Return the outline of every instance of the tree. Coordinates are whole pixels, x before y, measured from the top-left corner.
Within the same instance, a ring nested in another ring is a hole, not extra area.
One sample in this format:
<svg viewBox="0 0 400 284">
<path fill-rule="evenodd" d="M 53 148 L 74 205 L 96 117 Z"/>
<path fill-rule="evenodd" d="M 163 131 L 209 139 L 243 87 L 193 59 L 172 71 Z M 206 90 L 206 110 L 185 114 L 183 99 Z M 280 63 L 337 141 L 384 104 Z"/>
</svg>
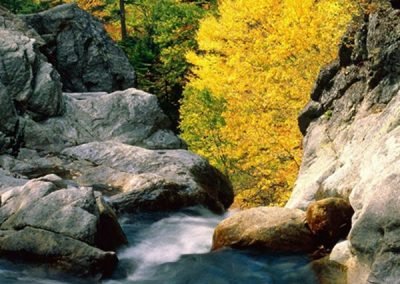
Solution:
<svg viewBox="0 0 400 284">
<path fill-rule="evenodd" d="M 200 50 L 188 53 L 187 58 L 194 67 L 182 101 L 182 111 L 181 124 L 182 136 L 188 143 L 191 149 L 209 159 L 223 171 L 228 173 L 239 193 L 239 199 L 246 201 L 249 197 L 257 203 L 282 205 L 288 196 L 297 175 L 301 156 L 301 136 L 297 127 L 297 114 L 307 101 L 313 82 L 322 66 L 335 58 L 338 42 L 355 8 L 351 0 L 306 0 L 302 1 L 290 0 L 277 1 L 269 0 L 226 0 L 220 2 L 218 16 L 213 15 L 202 20 L 197 37 Z M 211 108 L 202 98 L 204 91 L 208 94 L 210 101 L 219 101 L 220 109 Z M 225 122 L 216 124 L 210 123 L 209 117 L 216 121 Z M 209 127 L 213 127 L 210 136 L 205 129 Z"/>
<path fill-rule="evenodd" d="M 181 98 L 183 87 L 186 83 L 185 77 L 189 66 L 184 55 L 190 50 L 196 50 L 197 46 L 195 36 L 200 20 L 209 10 L 205 10 L 196 0 L 186 4 L 182 1 L 168 0 L 135 0 L 133 1 L 126 1 L 125 6 L 127 16 L 126 20 L 128 36 L 121 44 L 137 72 L 137 87 L 159 96 L 161 106 L 174 123 L 173 128 L 177 128 L 179 117 L 179 102 Z"/>
</svg>

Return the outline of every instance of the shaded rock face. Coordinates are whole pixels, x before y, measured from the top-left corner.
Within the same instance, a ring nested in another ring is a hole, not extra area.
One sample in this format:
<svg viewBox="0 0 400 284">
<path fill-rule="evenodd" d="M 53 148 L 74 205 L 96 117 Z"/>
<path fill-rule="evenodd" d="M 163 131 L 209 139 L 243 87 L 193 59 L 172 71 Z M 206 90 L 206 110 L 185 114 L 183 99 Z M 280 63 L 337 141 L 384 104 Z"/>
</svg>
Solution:
<svg viewBox="0 0 400 284">
<path fill-rule="evenodd" d="M 0 219 L 0 255 L 13 256 L 21 256 L 29 260 L 34 260 L 51 264 L 61 269 L 81 275 L 92 275 L 101 274 L 113 268 L 117 262 L 117 258 L 115 252 L 106 252 L 98 248 L 114 250 L 119 246 L 128 243 L 116 219 L 110 219 L 106 222 L 115 229 L 107 238 L 102 231 L 105 226 L 99 227 L 104 220 L 104 208 L 97 202 L 91 189 L 74 187 L 67 184 L 60 178 L 54 175 L 50 175 L 27 182 L 24 186 L 14 187 L 1 194 Z"/>
<path fill-rule="evenodd" d="M 354 212 L 352 208 L 348 202 L 341 198 L 327 198 L 312 203 L 307 207 L 306 216 L 307 223 L 311 231 L 316 237 L 317 240 L 327 249 L 331 249 L 338 241 L 347 237 L 351 227 L 351 219 Z"/>
<path fill-rule="evenodd" d="M 78 92 L 99 91 L 110 92 L 118 90 L 123 90 L 134 86 L 134 71 L 127 58 L 119 47 L 118 48 L 106 33 L 101 23 L 97 21 L 88 13 L 80 9 L 74 4 L 65 4 L 37 14 L 24 16 L 22 18 L 42 36 L 46 43 L 41 49 L 60 74 L 62 79 L 63 86 L 63 90 L 67 92 Z"/>
<path fill-rule="evenodd" d="M 0 9 L 0 58 L 0 154 L 10 149 L 15 155 L 22 142 L 24 124 L 21 115 L 27 115 L 36 120 L 42 120 L 48 117 L 60 115 L 63 113 L 63 98 L 61 90 L 61 85 L 57 71 L 48 63 L 46 59 L 39 51 L 40 44 L 43 44 L 43 39 L 33 30 L 27 27 L 25 23 L 0 6 Z"/>
<path fill-rule="evenodd" d="M 311 101 L 299 117 L 299 123 L 304 134 L 304 156 L 299 176 L 287 207 L 305 209 L 312 201 L 330 197 L 341 197 L 349 200 L 355 212 L 349 237 L 350 245 L 349 274 L 356 275 L 351 270 L 357 271 L 359 282 L 384 283 L 394 283 L 400 279 L 400 264 L 398 224 L 400 220 L 398 198 L 398 190 L 400 179 L 400 47 L 400 11 L 387 7 L 365 17 L 363 22 L 351 27 L 339 51 L 339 59 L 321 71 L 311 97 Z"/>
<path fill-rule="evenodd" d="M 28 37 L 21 33 L 0 28 L 0 54 L 1 58 L 0 71 L 0 85 L 2 94 L 1 99 L 2 117 L 7 123 L 1 126 L 1 131 L 9 131 L 10 126 L 16 118 L 17 113 L 22 114 L 26 112 L 30 113 L 34 119 L 40 119 L 44 117 L 49 117 L 59 115 L 63 112 L 63 99 L 58 74 L 55 70 L 37 50 L 35 39 Z"/>
<path fill-rule="evenodd" d="M 302 210 L 274 207 L 258 207 L 239 212 L 221 222 L 216 228 L 214 233 L 212 250 L 215 250 L 224 247 L 243 248 L 241 249 L 254 248 L 264 250 L 268 252 L 288 253 L 310 253 L 317 249 L 318 244 L 314 239 L 313 235 L 307 227 L 305 223 L 305 214 Z"/>
</svg>

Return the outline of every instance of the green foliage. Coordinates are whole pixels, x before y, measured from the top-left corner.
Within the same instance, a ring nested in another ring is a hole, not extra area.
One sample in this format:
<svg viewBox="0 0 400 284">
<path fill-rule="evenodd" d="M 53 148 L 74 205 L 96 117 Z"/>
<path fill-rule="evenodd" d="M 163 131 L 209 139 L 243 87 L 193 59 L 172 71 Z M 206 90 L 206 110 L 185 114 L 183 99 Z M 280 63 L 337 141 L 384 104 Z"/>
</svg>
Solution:
<svg viewBox="0 0 400 284">
<path fill-rule="evenodd" d="M 171 119 L 174 129 L 178 130 L 179 110 L 179 103 L 189 70 L 189 65 L 184 55 L 190 50 L 197 50 L 197 44 L 195 36 L 199 26 L 199 22 L 205 15 L 216 11 L 217 0 L 123 0 L 124 5 L 127 36 L 121 41 L 121 1 L 109 0 L 0 0 L 3 5 L 15 12 L 20 13 L 36 12 L 60 4 L 74 2 L 103 22 L 106 29 L 113 38 L 117 40 L 127 55 L 136 72 L 137 87 L 158 96 L 162 108 Z"/>
<path fill-rule="evenodd" d="M 126 1 L 126 18 L 128 34 L 128 38 L 120 43 L 134 67 L 137 75 L 137 87 L 159 96 L 161 106 L 174 123 L 174 127 L 177 128 L 179 116 L 178 109 L 183 87 L 186 83 L 185 77 L 188 71 L 189 66 L 184 55 L 190 50 L 197 50 L 197 44 L 195 40 L 195 36 L 200 20 L 207 12 L 203 7 L 205 1 L 146 0 Z"/>
<path fill-rule="evenodd" d="M 47 2 L 35 0 L 0 0 L 0 5 L 1 5 L 8 9 L 12 12 L 16 14 L 24 14 L 33 13 L 47 9 L 50 7 L 49 3 Z"/>
</svg>

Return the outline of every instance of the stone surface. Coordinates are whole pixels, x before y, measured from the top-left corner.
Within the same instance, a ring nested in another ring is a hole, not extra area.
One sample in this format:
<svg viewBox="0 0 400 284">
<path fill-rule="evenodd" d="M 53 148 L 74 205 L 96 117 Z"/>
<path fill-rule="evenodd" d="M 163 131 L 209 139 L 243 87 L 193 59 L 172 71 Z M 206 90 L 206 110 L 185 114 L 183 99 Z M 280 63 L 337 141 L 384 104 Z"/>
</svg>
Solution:
<svg viewBox="0 0 400 284">
<path fill-rule="evenodd" d="M 75 239 L 49 231 L 30 227 L 26 227 L 17 231 L 8 231 L 0 230 L 0 254 L 7 257 L 15 259 L 15 258 L 50 265 L 61 270 L 73 273 L 79 276 L 90 276 L 107 275 L 111 273 L 118 261 L 115 252 L 105 252 Z"/>
<path fill-rule="evenodd" d="M 355 212 L 349 237 L 351 257 L 348 265 L 349 283 L 355 279 L 362 279 L 362 283 L 395 283 L 400 277 L 400 258 L 399 250 L 400 236 L 398 229 L 400 223 L 398 191 L 400 179 L 400 44 L 400 11 L 389 8 L 383 8 L 365 17 L 364 21 L 350 29 L 340 50 L 338 63 L 330 65 L 322 72 L 311 96 L 313 105 L 319 105 L 323 113 L 318 116 L 315 111 L 311 112 L 314 116 L 304 115 L 299 118 L 299 124 L 303 126 L 304 140 L 304 154 L 299 176 L 287 207 L 305 209 L 312 201 L 330 197 L 341 197 L 349 200 Z"/>
<path fill-rule="evenodd" d="M 347 237 L 351 227 L 351 219 L 354 212 L 348 201 L 341 198 L 333 198 L 331 197 L 314 202 L 309 205 L 306 212 L 306 217 L 307 223 L 311 231 L 316 237 L 319 242 L 327 249 L 331 249 L 338 241 Z"/>
<path fill-rule="evenodd" d="M 25 146 L 29 148 L 58 152 L 65 148 L 95 141 L 115 140 L 123 143 L 155 149 L 174 148 L 182 148 L 184 145 L 182 141 L 168 129 L 169 121 L 159 107 L 156 96 L 135 89 L 129 89 L 108 94 L 104 93 L 90 93 L 64 94 L 67 109 L 62 117 L 52 118 L 40 123 L 27 119 L 25 123 Z"/>
<path fill-rule="evenodd" d="M 79 170 L 77 181 L 88 186 L 96 186 L 96 184 L 108 185 L 123 192 L 110 197 L 110 203 L 117 211 L 126 212 L 134 212 L 140 210 L 170 210 L 192 205 L 201 204 L 215 211 L 221 212 L 231 204 L 233 200 L 232 186 L 224 176 L 211 166 L 202 158 L 185 150 L 149 150 L 116 142 L 95 142 L 63 150 L 63 155 L 93 163 L 96 167 L 87 167 Z"/>
<path fill-rule="evenodd" d="M 13 14 L 5 8 L 0 5 L 0 28 L 7 29 L 5 30 L 13 31 L 24 34 L 25 35 L 30 38 L 34 39 L 36 44 L 39 46 L 43 45 L 45 43 L 43 39 L 41 37 L 34 29 L 30 27 L 21 19 L 16 15 Z"/>
<path fill-rule="evenodd" d="M 311 263 L 311 267 L 315 274 L 318 282 L 316 283 L 323 284 L 342 284 L 347 283 L 347 267 L 329 259 L 329 256 L 326 257 L 316 260 Z M 351 282 L 354 283 L 356 282 Z"/>
<path fill-rule="evenodd" d="M 302 210 L 276 207 L 259 207 L 238 212 L 232 216 L 222 221 L 216 228 L 214 233 L 212 249 L 215 250 L 224 247 L 230 247 L 244 249 L 251 248 L 255 248 L 271 252 L 309 253 L 316 250 L 317 245 L 311 232 L 307 227 L 305 223 L 305 214 Z"/>
<path fill-rule="evenodd" d="M 108 92 L 119 90 L 123 90 L 134 86 L 135 81 L 134 71 L 127 58 L 120 48 L 112 41 L 105 31 L 101 23 L 96 20 L 88 13 L 80 9 L 74 4 L 65 4 L 37 14 L 23 16 L 22 18 L 40 34 L 46 43 L 41 49 L 60 74 L 62 79 L 63 87 L 63 91 L 72 92 L 103 91 Z"/>
<path fill-rule="evenodd" d="M 78 188 L 71 186 L 56 175 L 48 175 L 37 179 L 31 180 L 22 186 L 12 188 L 5 192 L 1 193 L 0 220 L 0 254 L 8 256 L 15 257 L 47 263 L 61 269 L 83 275 L 89 274 L 106 273 L 113 269 L 117 261 L 115 253 L 102 251 L 96 247 L 108 250 L 115 250 L 118 246 L 128 243 L 112 211 L 106 204 L 96 200 L 93 191 L 87 188 Z"/>
<path fill-rule="evenodd" d="M 35 119 L 41 119 L 44 117 L 55 116 L 61 114 L 63 110 L 63 99 L 61 91 L 61 86 L 58 73 L 55 70 L 38 51 L 33 38 L 30 38 L 21 33 L 0 28 L 0 38 L 5 39 L 0 42 L 0 54 L 1 58 L 0 71 L 0 81 L 5 90 L 3 95 L 8 97 L 7 105 L 9 105 L 9 112 L 22 114 L 28 112 Z M 11 120 L 15 115 L 10 115 Z M 10 102 L 14 103 L 11 106 Z"/>
<path fill-rule="evenodd" d="M 118 218 L 117 216 L 110 206 L 106 203 L 102 197 L 96 197 L 96 204 L 99 211 L 99 218 L 97 226 L 97 232 L 95 242 L 97 247 L 105 251 L 110 250 L 115 250 L 122 245 L 127 245 L 128 241 L 126 236 L 118 222 Z"/>
</svg>

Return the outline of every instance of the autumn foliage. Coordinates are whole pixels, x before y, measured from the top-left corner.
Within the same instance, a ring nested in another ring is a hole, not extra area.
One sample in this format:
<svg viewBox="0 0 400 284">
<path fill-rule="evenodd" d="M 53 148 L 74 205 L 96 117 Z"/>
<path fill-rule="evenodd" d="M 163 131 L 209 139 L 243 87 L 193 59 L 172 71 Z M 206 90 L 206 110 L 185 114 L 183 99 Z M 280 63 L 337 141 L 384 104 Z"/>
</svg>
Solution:
<svg viewBox="0 0 400 284">
<path fill-rule="evenodd" d="M 181 108 L 181 126 L 182 136 L 187 142 L 192 150 L 206 157 L 233 180 L 238 194 L 237 201 L 241 205 L 275 204 L 283 205 L 287 199 L 298 172 L 301 159 L 301 137 L 297 125 L 297 115 L 307 101 L 314 81 L 321 67 L 332 60 L 336 56 L 338 43 L 350 19 L 357 9 L 350 0 L 281 0 L 225 0 L 219 2 L 219 15 L 206 17 L 201 23 L 197 38 L 200 51 L 187 53 L 187 58 L 193 66 L 190 78 L 185 90 Z"/>
</svg>

